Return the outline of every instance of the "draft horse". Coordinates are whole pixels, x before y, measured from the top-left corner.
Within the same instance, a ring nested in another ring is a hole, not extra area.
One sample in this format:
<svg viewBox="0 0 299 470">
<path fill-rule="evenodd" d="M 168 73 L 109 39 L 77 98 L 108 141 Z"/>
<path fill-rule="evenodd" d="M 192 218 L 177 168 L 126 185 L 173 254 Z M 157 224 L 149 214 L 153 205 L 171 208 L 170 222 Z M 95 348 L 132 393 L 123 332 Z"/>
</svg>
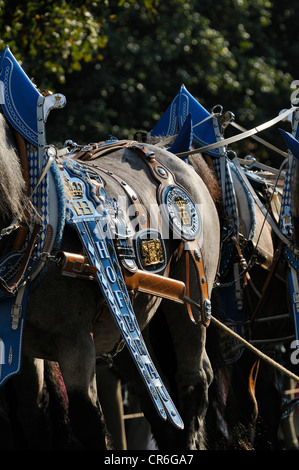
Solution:
<svg viewBox="0 0 299 470">
<path fill-rule="evenodd" d="M 225 269 L 218 277 L 212 296 L 213 314 L 232 329 L 239 329 L 239 334 L 271 357 L 275 357 L 275 347 L 293 337 L 294 329 L 290 314 L 286 285 L 287 266 L 283 257 L 283 247 L 260 207 L 264 206 L 274 220 L 278 212 L 273 214 L 270 205 L 274 184 L 269 181 L 268 174 L 265 180 L 248 171 L 245 177 L 259 183 L 255 196 L 260 199 L 260 205 L 254 199 L 254 236 L 250 236 L 252 225 L 246 191 L 236 173 L 233 173 L 233 182 L 237 200 L 239 216 L 239 242 L 233 237 L 227 236 L 227 221 L 222 196 L 213 161 L 209 155 L 201 154 L 199 149 L 197 154 L 194 149 L 188 159 L 188 164 L 192 166 L 210 189 L 221 222 L 223 237 L 233 248 L 233 253 Z M 209 425 L 209 448 L 228 449 L 279 448 L 278 431 L 281 419 L 282 399 L 277 380 L 275 369 L 264 362 L 226 333 L 211 325 L 208 331 L 207 349 L 212 365 L 215 379 L 210 389 L 208 421 Z M 232 320 L 231 313 L 234 303 L 232 299 L 236 292 L 237 281 L 243 286 L 241 303 L 245 318 L 240 315 L 240 320 Z M 174 139 L 158 137 L 153 140 L 160 146 L 171 145 Z M 238 275 L 232 276 L 235 264 L 238 264 Z M 157 349 L 161 351 L 162 345 L 153 339 Z M 157 316 L 152 324 L 159 320 Z"/>
<path fill-rule="evenodd" d="M 176 355 L 177 371 L 176 380 L 177 394 L 173 399 L 184 424 L 184 429 L 177 430 L 176 437 L 170 436 L 165 445 L 169 450 L 200 448 L 204 448 L 204 418 L 208 403 L 208 388 L 212 378 L 212 371 L 205 349 L 206 327 L 207 319 L 204 315 L 202 285 L 210 297 L 217 268 L 219 252 L 219 220 L 214 203 L 205 184 L 195 172 L 170 153 L 155 146 L 145 145 L 141 151 L 130 144 L 97 156 L 98 144 L 90 151 L 70 145 L 67 156 L 56 157 L 56 164 L 60 172 L 65 158 L 75 162 L 96 180 L 96 191 L 103 187 L 109 199 L 108 211 L 114 209 L 113 215 L 122 213 L 125 225 L 114 220 L 118 230 L 126 228 L 126 240 L 131 241 L 131 253 L 133 260 L 137 256 L 133 249 L 140 233 L 140 225 L 156 218 L 160 224 L 162 219 L 157 210 L 157 192 L 161 182 L 168 183 L 167 176 L 174 175 L 172 181 L 192 197 L 198 212 L 200 243 L 197 247 L 204 263 L 204 280 L 195 259 L 186 272 L 185 264 L 191 252 L 187 247 L 193 243 L 192 236 L 187 240 L 170 235 L 160 240 L 164 247 L 162 268 L 157 275 L 158 283 L 151 291 L 139 289 L 134 273 L 122 267 L 124 277 L 140 330 L 144 330 L 154 315 L 161 301 L 161 288 L 169 291 L 168 284 L 160 281 L 170 279 L 187 284 L 180 302 L 172 302 L 165 313 L 171 326 L 171 334 Z M 62 258 L 69 260 L 68 253 L 86 257 L 79 235 L 68 219 L 63 228 L 63 234 L 59 248 L 53 253 L 43 253 L 42 262 L 44 267 L 37 279 L 30 285 L 23 342 L 23 353 L 26 357 L 58 362 L 67 394 L 69 419 L 72 431 L 82 448 L 97 449 L 106 449 L 108 444 L 105 426 L 96 389 L 96 356 L 115 354 L 122 347 L 123 337 L 98 284 L 94 279 L 95 271 L 83 279 L 72 271 L 71 276 L 62 274 Z M 21 226 L 27 228 L 30 217 L 38 219 L 41 215 L 28 203 L 24 212 L 24 201 L 26 197 L 26 183 L 14 135 L 1 114 L 0 116 L 0 198 L 1 210 L 0 229 L 4 229 L 22 213 Z M 3 236 L 0 242 L 1 253 L 8 253 L 12 250 L 20 229 Z M 69 199 L 69 180 L 59 173 L 65 188 L 66 199 Z M 134 201 L 134 215 L 127 209 Z M 190 401 L 190 393 L 196 401 L 195 407 Z M 187 315 L 186 298 L 192 320 Z M 157 181 L 158 168 L 162 169 Z M 165 226 L 169 229 L 169 217 Z M 150 279 L 156 280 L 150 272 Z"/>
</svg>

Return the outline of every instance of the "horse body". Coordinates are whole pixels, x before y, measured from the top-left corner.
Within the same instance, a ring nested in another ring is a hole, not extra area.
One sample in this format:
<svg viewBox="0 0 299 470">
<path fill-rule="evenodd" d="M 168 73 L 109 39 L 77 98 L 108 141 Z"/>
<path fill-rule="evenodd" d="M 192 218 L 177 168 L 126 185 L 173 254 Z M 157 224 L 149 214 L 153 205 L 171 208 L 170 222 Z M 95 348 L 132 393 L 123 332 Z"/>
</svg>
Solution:
<svg viewBox="0 0 299 470">
<path fill-rule="evenodd" d="M 59 267 L 54 263 L 48 262 L 45 270 L 37 284 L 30 289 L 26 320 L 23 349 L 25 355 L 59 363 L 68 398 L 70 422 L 75 435 L 83 447 L 104 449 L 107 445 L 105 427 L 98 401 L 95 376 L 96 355 L 114 353 L 122 338 L 108 308 L 104 308 L 104 299 L 96 282 L 62 276 Z M 204 359 L 205 329 L 202 325 L 194 325 L 188 317 L 185 306 L 171 302 L 168 312 L 178 355 L 178 389 L 184 390 L 188 386 L 200 382 L 203 391 L 198 400 L 204 404 L 197 409 L 204 415 L 206 407 L 208 382 L 205 370 L 209 367 L 208 362 Z M 134 234 L 136 227 L 127 213 L 128 198 L 121 185 L 108 175 L 107 170 L 114 172 L 136 191 L 149 215 L 152 207 L 157 207 L 157 184 L 144 162 L 130 149 L 124 149 L 103 156 L 91 163 L 107 171 L 101 175 L 105 183 L 105 190 L 110 198 L 115 198 L 126 217 L 128 226 Z M 216 272 L 219 249 L 219 229 L 217 213 L 212 200 L 204 184 L 195 172 L 166 151 L 150 146 L 157 159 L 173 172 L 178 182 L 191 194 L 194 201 L 200 208 L 202 223 L 202 244 L 201 249 L 205 265 L 206 278 L 210 294 Z M 161 299 L 139 292 L 133 299 L 134 311 L 141 330 L 146 327 L 159 306 Z M 164 239 L 168 263 L 161 275 L 168 275 L 173 278 L 185 280 L 185 266 L 181 263 L 175 263 L 173 255 L 178 246 L 178 240 Z M 65 227 L 60 249 L 74 253 L 80 253 L 83 249 L 76 233 L 72 227 Z M 197 284 L 190 276 L 190 297 L 199 304 L 200 298 Z M 5 227 L 18 212 L 20 206 L 11 207 L 7 217 L 2 223 Z M 18 162 L 18 157 L 11 147 L 10 152 L 1 157 Z M 24 185 L 23 179 L 16 180 L 14 174 L 13 185 Z M 201 415 L 201 425 L 197 432 L 203 433 L 204 423 Z M 184 413 L 186 420 L 190 419 L 189 413 Z M 1 241 L 3 245 L 9 237 Z M 185 395 L 182 390 L 178 395 Z M 169 448 L 173 444 L 168 442 Z"/>
<path fill-rule="evenodd" d="M 230 348 L 237 348 L 231 357 L 238 356 L 238 345 L 225 334 L 221 336 L 213 324 L 208 331 L 207 339 L 208 354 L 211 360 L 215 379 L 210 390 L 208 421 L 209 425 L 209 446 L 219 448 L 247 449 L 256 448 L 278 448 L 278 430 L 280 422 L 281 396 L 278 388 L 275 369 L 266 363 L 260 364 L 256 355 L 245 349 L 236 362 L 222 362 L 223 355 L 230 357 Z M 239 220 L 240 248 L 241 256 L 236 252 L 231 259 L 239 260 L 240 273 L 244 270 L 243 257 L 249 264 L 249 269 L 244 271 L 246 280 L 243 289 L 243 310 L 246 314 L 244 330 L 245 338 L 257 344 L 267 354 L 274 355 L 276 345 L 281 343 L 285 337 L 293 335 L 293 327 L 289 317 L 282 321 L 272 320 L 265 324 L 265 318 L 288 313 L 287 298 L 285 294 L 285 263 L 273 263 L 277 247 L 277 239 L 271 226 L 257 203 L 254 204 L 254 232 L 252 237 L 252 223 L 245 190 L 235 172 L 232 172 L 233 183 L 237 198 Z M 188 163 L 193 167 L 209 188 L 217 208 L 220 220 L 226 224 L 221 191 L 210 156 L 193 153 L 188 157 Z M 214 289 L 212 298 L 214 316 L 230 318 L 230 312 L 226 302 L 227 291 L 221 287 Z M 224 274 L 232 273 L 232 261 L 228 266 Z M 224 276 L 220 281 L 225 284 L 228 279 Z M 213 407 L 216 402 L 217 409 L 214 415 Z M 223 425 L 226 426 L 226 436 L 223 432 Z M 164 144 L 161 137 L 159 146 Z M 222 417 L 219 423 L 219 413 Z M 243 323 L 240 317 L 239 324 Z"/>
</svg>

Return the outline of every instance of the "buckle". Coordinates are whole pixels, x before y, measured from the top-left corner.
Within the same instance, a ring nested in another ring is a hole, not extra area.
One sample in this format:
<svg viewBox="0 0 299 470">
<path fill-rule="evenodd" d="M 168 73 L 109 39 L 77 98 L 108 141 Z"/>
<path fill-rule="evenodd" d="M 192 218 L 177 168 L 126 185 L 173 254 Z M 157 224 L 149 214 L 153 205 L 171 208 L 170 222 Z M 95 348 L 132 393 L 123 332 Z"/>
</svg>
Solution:
<svg viewBox="0 0 299 470">
<path fill-rule="evenodd" d="M 19 329 L 18 328 L 19 324 L 19 320 L 21 316 L 22 312 L 22 305 L 20 304 L 14 304 L 12 307 L 11 312 L 12 320 L 12 324 L 11 326 L 13 330 Z"/>
</svg>

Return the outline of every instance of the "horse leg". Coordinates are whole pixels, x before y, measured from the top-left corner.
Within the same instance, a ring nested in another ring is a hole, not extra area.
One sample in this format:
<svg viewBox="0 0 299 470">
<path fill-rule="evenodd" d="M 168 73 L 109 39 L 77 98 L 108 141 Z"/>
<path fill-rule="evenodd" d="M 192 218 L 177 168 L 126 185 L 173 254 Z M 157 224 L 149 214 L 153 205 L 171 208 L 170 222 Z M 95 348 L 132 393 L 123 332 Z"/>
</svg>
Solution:
<svg viewBox="0 0 299 470">
<path fill-rule="evenodd" d="M 126 435 L 125 430 L 123 404 L 121 386 L 121 381 L 119 376 L 112 364 L 99 360 L 96 365 L 97 375 L 97 386 L 98 394 L 104 415 L 107 428 L 111 437 L 113 448 L 116 450 L 127 450 Z"/>
<path fill-rule="evenodd" d="M 272 450 L 281 450 L 281 446 L 278 437 L 278 432 L 281 420 L 282 396 L 277 384 L 276 370 L 272 366 L 262 362 L 260 368 L 261 368 L 257 382 L 256 393 L 258 404 L 258 409 L 259 413 L 257 422 L 255 438 L 255 450 L 265 449 Z"/>
<path fill-rule="evenodd" d="M 13 450 L 13 438 L 12 423 L 11 419 L 9 415 L 9 411 L 6 398 L 5 388 L 3 385 L 0 389 L 0 450 Z"/>
<path fill-rule="evenodd" d="M 205 417 L 208 401 L 208 387 L 212 379 L 212 372 L 209 360 L 203 347 L 205 339 L 205 328 L 192 324 L 185 309 L 186 308 L 180 305 L 163 301 L 161 308 L 150 323 L 150 343 L 157 358 L 158 368 L 165 384 L 169 387 L 170 394 L 176 405 L 184 423 L 184 430 L 176 429 L 171 423 L 161 421 L 150 402 L 144 396 L 140 401 L 144 413 L 151 425 L 151 428 L 159 449 L 166 451 L 172 450 L 181 451 L 201 449 L 205 449 Z M 151 353 L 152 359 L 155 354 Z"/>
<path fill-rule="evenodd" d="M 187 316 L 185 309 L 180 307 L 171 311 L 171 306 L 168 307 L 168 322 L 172 337 L 176 354 L 177 367 L 176 376 L 176 381 L 179 410 L 184 423 L 183 435 L 179 438 L 179 442 L 181 450 L 189 449 L 193 450 L 206 448 L 205 433 L 205 419 L 208 403 L 208 388 L 212 379 L 212 373 L 210 363 L 204 349 L 206 330 L 201 326 L 193 325 Z M 174 316 L 178 317 L 176 322 Z"/>
<path fill-rule="evenodd" d="M 69 350 L 67 354 L 59 358 L 59 364 L 67 392 L 69 405 L 69 420 L 72 431 L 75 437 L 84 449 L 106 450 L 108 445 L 106 428 L 98 398 L 96 380 L 96 359 L 93 341 L 91 336 L 87 337 L 80 337 L 80 348 L 73 348 Z"/>
<path fill-rule="evenodd" d="M 7 401 L 9 405 L 10 413 L 13 429 L 14 448 L 22 449 L 51 448 L 51 433 L 47 410 L 47 404 L 44 383 L 44 373 L 43 360 L 29 358 L 23 355 L 21 372 L 10 379 L 5 386 Z"/>
<path fill-rule="evenodd" d="M 233 450 L 252 450 L 255 431 L 257 422 L 258 410 L 258 405 L 256 397 L 256 373 L 259 378 L 259 374 L 256 357 L 249 352 L 245 350 L 237 362 L 227 366 L 230 379 L 228 383 L 228 390 L 224 415 L 228 435 L 227 448 Z"/>
</svg>

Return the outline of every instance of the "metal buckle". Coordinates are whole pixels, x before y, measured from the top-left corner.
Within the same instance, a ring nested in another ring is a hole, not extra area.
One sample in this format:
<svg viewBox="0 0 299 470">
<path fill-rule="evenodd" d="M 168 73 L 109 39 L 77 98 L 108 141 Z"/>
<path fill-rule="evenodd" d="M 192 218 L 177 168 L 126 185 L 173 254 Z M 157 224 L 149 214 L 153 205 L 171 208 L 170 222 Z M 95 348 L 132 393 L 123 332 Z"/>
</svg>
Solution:
<svg viewBox="0 0 299 470">
<path fill-rule="evenodd" d="M 297 312 L 299 312 L 299 292 L 294 292 L 293 297 L 293 303 L 295 304 Z"/>
</svg>

